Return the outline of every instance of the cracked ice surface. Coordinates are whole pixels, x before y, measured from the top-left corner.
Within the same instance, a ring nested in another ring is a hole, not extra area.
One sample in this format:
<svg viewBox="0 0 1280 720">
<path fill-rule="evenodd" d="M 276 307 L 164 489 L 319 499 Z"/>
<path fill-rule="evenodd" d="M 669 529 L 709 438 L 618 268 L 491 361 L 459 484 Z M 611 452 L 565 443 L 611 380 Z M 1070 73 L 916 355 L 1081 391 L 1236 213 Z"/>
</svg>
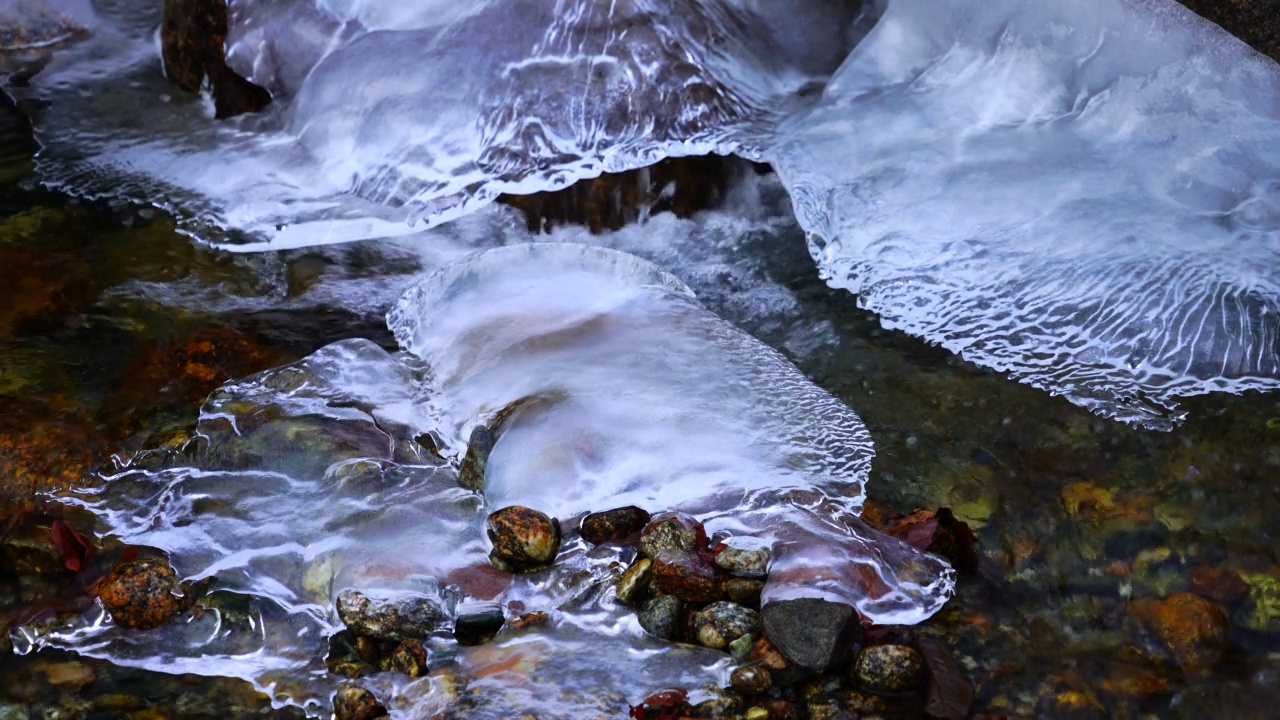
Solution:
<svg viewBox="0 0 1280 720">
<path fill-rule="evenodd" d="M 718 151 L 768 160 L 784 179 L 824 277 L 900 328 L 1110 417 L 1167 429 L 1178 421 L 1177 398 L 1208 392 L 1275 388 L 1280 373 L 1280 69 L 1170 0 L 1066 0 L 1051 4 L 993 0 L 901 0 L 780 4 L 748 0 L 522 0 L 443 2 L 232 0 L 229 63 L 276 94 L 263 116 L 214 124 L 201 102 L 176 96 L 157 73 L 154 3 L 100 2 L 94 38 L 57 54 L 28 87 L 9 90 L 30 102 L 46 182 L 69 191 L 154 202 L 176 211 L 195 234 L 246 249 L 306 245 L 396 234 L 457 217 L 503 193 L 550 189 L 602 172 L 638 167 L 667 156 Z"/>
</svg>

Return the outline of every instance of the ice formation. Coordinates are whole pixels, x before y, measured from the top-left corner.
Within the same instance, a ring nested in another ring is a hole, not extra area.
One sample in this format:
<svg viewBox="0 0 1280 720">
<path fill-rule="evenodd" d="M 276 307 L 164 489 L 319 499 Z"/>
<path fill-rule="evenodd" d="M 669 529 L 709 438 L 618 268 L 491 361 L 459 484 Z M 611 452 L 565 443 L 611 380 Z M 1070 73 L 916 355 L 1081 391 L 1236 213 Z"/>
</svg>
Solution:
<svg viewBox="0 0 1280 720">
<path fill-rule="evenodd" d="M 764 598 L 821 597 L 851 604 L 879 623 L 914 623 L 934 613 L 950 594 L 954 576 L 944 562 L 867 528 L 858 518 L 872 452 L 869 435 L 854 413 L 806 379 L 777 353 L 702 308 L 682 282 L 633 255 L 586 245 L 543 243 L 483 251 L 433 273 L 407 293 L 388 318 L 406 353 L 391 354 L 364 340 L 342 341 L 294 364 L 223 386 L 204 405 L 195 437 L 181 451 L 141 456 L 98 489 L 71 498 L 95 512 L 106 534 L 166 551 L 183 577 L 215 577 L 223 602 L 211 612 L 152 631 L 123 631 L 93 615 L 82 626 L 31 639 L 150 669 L 243 677 L 285 701 L 321 708 L 335 681 L 324 671 L 325 636 L 339 629 L 332 600 L 344 587 L 383 597 L 412 592 L 436 598 L 447 607 L 475 598 L 553 612 L 552 629 L 459 655 L 460 672 L 497 687 L 469 717 L 509 717 L 512 709 L 545 717 L 581 717 L 598 702 L 635 702 L 657 688 L 723 682 L 724 656 L 692 649 L 669 653 L 641 632 L 631 611 L 616 605 L 609 590 L 626 551 L 568 542 L 551 570 L 529 576 L 499 576 L 487 567 L 483 521 L 490 510 L 519 503 L 556 515 L 568 529 L 585 513 L 629 504 L 696 514 L 714 534 L 758 537 L 775 549 Z M 460 488 L 453 467 L 433 457 L 420 440 L 426 432 L 447 458 L 461 458 L 471 428 L 511 406 L 490 459 L 482 495 Z M 476 669 L 508 653 L 524 657 L 560 695 L 525 697 Z M 413 701 L 409 716 L 429 717 L 446 702 L 429 678 L 384 689 Z M 616 662 L 638 664 L 619 687 Z M 605 662 L 615 669 L 607 679 L 590 675 Z"/>
<path fill-rule="evenodd" d="M 197 235 L 244 249 L 306 245 L 408 233 L 412 225 L 453 219 L 503 193 L 551 189 L 600 172 L 638 167 L 670 155 L 728 151 L 771 162 L 786 183 L 823 275 L 895 326 L 1111 417 L 1165 429 L 1178 422 L 1177 398 L 1218 390 L 1271 389 L 1280 378 L 1280 72 L 1275 64 L 1169 0 L 1067 0 L 1049 5 L 1005 0 L 818 1 L 700 0 L 675 4 L 645 0 L 483 0 L 405 4 L 385 0 L 232 0 L 228 62 L 276 96 L 264 114 L 215 124 L 203 103 L 174 93 L 159 75 L 153 38 L 157 2 L 99 2 L 94 38 L 65 49 L 26 87 L 9 87 L 32 111 L 44 181 L 74 193 L 125 197 L 168 207 Z"/>
</svg>

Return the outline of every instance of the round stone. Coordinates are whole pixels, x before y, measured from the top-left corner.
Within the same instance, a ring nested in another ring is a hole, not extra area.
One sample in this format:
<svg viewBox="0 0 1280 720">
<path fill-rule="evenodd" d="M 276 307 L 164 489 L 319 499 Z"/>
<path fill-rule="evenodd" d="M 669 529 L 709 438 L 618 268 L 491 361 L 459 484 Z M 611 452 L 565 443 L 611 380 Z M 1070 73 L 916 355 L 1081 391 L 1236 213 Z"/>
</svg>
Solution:
<svg viewBox="0 0 1280 720">
<path fill-rule="evenodd" d="M 619 601 L 631 604 L 637 604 L 647 591 L 652 578 L 652 561 L 647 558 L 640 558 L 625 571 L 620 579 L 616 589 L 616 595 Z"/>
<path fill-rule="evenodd" d="M 679 625 L 680 613 L 683 605 L 679 598 L 669 595 L 663 595 L 650 599 L 638 615 L 639 622 L 645 631 L 661 639 L 673 639 L 676 635 Z"/>
<path fill-rule="evenodd" d="M 581 537 L 594 546 L 605 542 L 623 540 L 645 527 L 650 520 L 650 514 L 637 506 L 629 506 L 592 514 L 585 517 L 581 526 Z"/>
<path fill-rule="evenodd" d="M 639 543 L 639 550 L 646 557 L 655 558 L 664 551 L 672 551 L 695 552 L 698 544 L 698 524 L 691 518 L 674 513 L 665 513 L 652 519 L 642 531 Z"/>
<path fill-rule="evenodd" d="M 494 545 L 490 558 L 500 561 L 497 566 L 518 571 L 528 571 L 540 569 L 552 563 L 559 549 L 561 538 L 561 532 L 559 522 L 543 513 L 523 506 L 511 506 L 491 513 L 487 521 L 487 535 Z"/>
<path fill-rule="evenodd" d="M 759 613 L 734 603 L 721 601 L 712 603 L 697 613 L 694 617 L 693 625 L 698 642 L 704 646 L 716 649 L 723 649 L 742 636 L 758 634 L 762 628 Z"/>
<path fill-rule="evenodd" d="M 731 575 L 746 578 L 757 578 L 766 576 L 771 553 L 767 547 L 748 548 L 726 547 L 717 554 L 714 561 L 715 565 Z"/>
<path fill-rule="evenodd" d="M 918 651 L 911 647 L 900 645 L 880 645 L 865 648 L 860 652 L 855 661 L 853 671 L 854 679 L 862 686 L 872 691 L 894 693 L 904 692 L 917 688 L 923 679 L 924 665 L 922 657 Z"/>
<path fill-rule="evenodd" d="M 744 695 L 754 695 L 768 691 L 772 686 L 772 679 L 768 670 L 758 666 L 746 666 L 736 668 L 730 675 L 730 685 L 735 691 Z"/>
<path fill-rule="evenodd" d="M 139 559 L 120 564 L 101 580 L 96 585 L 97 595 L 117 625 L 132 629 L 152 629 L 165 624 L 181 607 L 183 598 L 177 594 L 180 588 L 176 575 L 167 562 L 159 559 Z"/>
</svg>

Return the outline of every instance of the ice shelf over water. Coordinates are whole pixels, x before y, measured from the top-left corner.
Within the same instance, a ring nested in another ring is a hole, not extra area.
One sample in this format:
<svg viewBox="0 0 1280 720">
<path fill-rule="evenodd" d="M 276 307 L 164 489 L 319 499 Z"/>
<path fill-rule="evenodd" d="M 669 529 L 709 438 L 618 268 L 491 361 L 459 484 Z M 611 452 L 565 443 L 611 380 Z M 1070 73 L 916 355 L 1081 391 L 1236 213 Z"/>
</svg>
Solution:
<svg viewBox="0 0 1280 720">
<path fill-rule="evenodd" d="M 91 3 L 97 16 L 86 20 L 83 1 L 59 0 L 95 34 L 54 54 L 42 71 L 7 88 L 27 108 L 43 148 L 37 163 L 45 183 L 70 192 L 153 203 L 173 210 L 196 236 L 245 249 L 298 246 L 401 234 L 470 212 L 500 194 L 553 189 L 598 173 L 642 166 L 666 156 L 711 152 L 735 153 L 770 162 L 787 185 L 821 271 L 832 285 L 852 291 L 885 322 L 1110 417 L 1166 429 L 1178 421 L 1177 398 L 1208 392 L 1275 388 L 1280 379 L 1280 67 L 1169 0 L 913 0 L 765 2 L 758 0 L 439 0 L 408 5 L 390 0 L 230 0 L 230 66 L 274 93 L 272 105 L 259 116 L 214 122 L 205 101 L 176 92 L 162 77 L 155 46 L 159 2 L 136 0 Z"/>
<path fill-rule="evenodd" d="M 458 655 L 454 676 L 477 693 L 461 692 L 441 674 L 412 682 L 386 674 L 375 681 L 385 697 L 400 697 L 402 717 L 431 717 L 447 707 L 459 717 L 576 717 L 621 712 L 656 689 L 724 684 L 727 660 L 722 653 L 655 642 L 641 631 L 632 610 L 616 605 L 611 588 L 631 552 L 618 546 L 592 549 L 575 536 L 579 518 L 587 513 L 635 503 L 652 511 L 680 510 L 699 517 L 714 535 L 758 538 L 774 548 L 764 600 L 816 596 L 853 605 L 880 624 L 916 623 L 934 613 L 950 594 L 955 576 L 944 562 L 867 528 L 858 518 L 873 451 L 868 433 L 854 412 L 800 375 L 781 355 L 705 310 L 683 283 L 644 260 L 617 251 L 577 244 L 541 243 L 483 251 L 434 272 L 405 294 L 387 321 L 406 352 L 392 354 L 363 339 L 335 343 L 298 362 L 225 385 L 203 407 L 195 436 L 182 450 L 145 453 L 96 489 L 67 499 L 95 512 L 102 533 L 165 551 L 182 577 L 217 579 L 209 610 L 149 631 L 121 630 L 93 613 L 79 626 L 26 639 L 149 669 L 246 678 L 282 701 L 323 709 L 338 679 L 325 671 L 326 637 L 341 628 L 332 608 L 337 592 L 350 587 L 375 597 L 427 595 L 452 612 L 460 602 L 481 600 L 552 613 L 551 627 L 502 635 L 495 646 L 461 649 L 441 635 L 434 644 Z M 514 577 L 489 568 L 483 524 L 490 510 L 521 503 L 558 517 L 569 536 L 551 570 Z M 471 429 L 506 409 L 481 494 L 462 489 L 455 471 Z M 486 667 L 522 667 L 510 678 Z M 555 691 L 528 693 L 528 682 Z"/>
</svg>

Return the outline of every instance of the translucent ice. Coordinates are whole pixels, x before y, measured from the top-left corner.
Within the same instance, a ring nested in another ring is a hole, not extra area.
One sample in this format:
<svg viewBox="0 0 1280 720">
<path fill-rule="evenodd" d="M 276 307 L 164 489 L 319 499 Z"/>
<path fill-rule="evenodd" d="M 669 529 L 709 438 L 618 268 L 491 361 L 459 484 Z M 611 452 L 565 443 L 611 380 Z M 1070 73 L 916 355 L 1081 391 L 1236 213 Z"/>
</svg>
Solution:
<svg viewBox="0 0 1280 720">
<path fill-rule="evenodd" d="M 782 356 L 705 310 L 680 281 L 633 255 L 584 245 L 543 243 L 483 251 L 437 271 L 409 290 L 388 318 L 406 353 L 391 354 L 364 340 L 343 340 L 299 362 L 222 387 L 203 406 L 195 437 L 180 450 L 143 454 L 97 489 L 70 498 L 98 515 L 103 533 L 166 551 L 182 577 L 215 579 L 217 590 L 206 611 L 152 631 L 123 631 L 94 613 L 79 626 L 28 639 L 150 669 L 243 677 L 285 701 L 322 709 L 336 681 L 324 667 L 325 638 L 340 629 L 333 600 L 346 587 L 377 597 L 428 596 L 450 611 L 461 601 L 482 600 L 552 613 L 552 627 L 468 651 L 437 637 L 434 646 L 459 653 L 455 676 L 477 693 L 449 694 L 447 678 L 409 681 L 386 675 L 375 681 L 383 693 L 401 698 L 405 717 L 430 717 L 445 708 L 461 717 L 570 717 L 617 713 L 659 688 L 724 684 L 725 656 L 697 648 L 676 651 L 643 635 L 632 611 L 615 604 L 610 589 L 630 550 L 588 547 L 573 531 L 585 513 L 631 504 L 695 514 L 716 534 L 756 537 L 774 548 L 765 600 L 815 596 L 852 604 L 871 620 L 886 624 L 918 622 L 935 612 L 952 592 L 953 572 L 944 562 L 868 529 L 858 518 L 872 452 L 869 434 L 854 413 L 803 377 Z M 557 516 L 570 534 L 552 569 L 514 577 L 489 568 L 483 524 L 488 512 L 518 502 Z M 454 465 L 475 425 L 503 415 L 481 495 L 459 487 Z M 556 688 L 557 693 L 527 693 L 529 682 Z"/>
</svg>

